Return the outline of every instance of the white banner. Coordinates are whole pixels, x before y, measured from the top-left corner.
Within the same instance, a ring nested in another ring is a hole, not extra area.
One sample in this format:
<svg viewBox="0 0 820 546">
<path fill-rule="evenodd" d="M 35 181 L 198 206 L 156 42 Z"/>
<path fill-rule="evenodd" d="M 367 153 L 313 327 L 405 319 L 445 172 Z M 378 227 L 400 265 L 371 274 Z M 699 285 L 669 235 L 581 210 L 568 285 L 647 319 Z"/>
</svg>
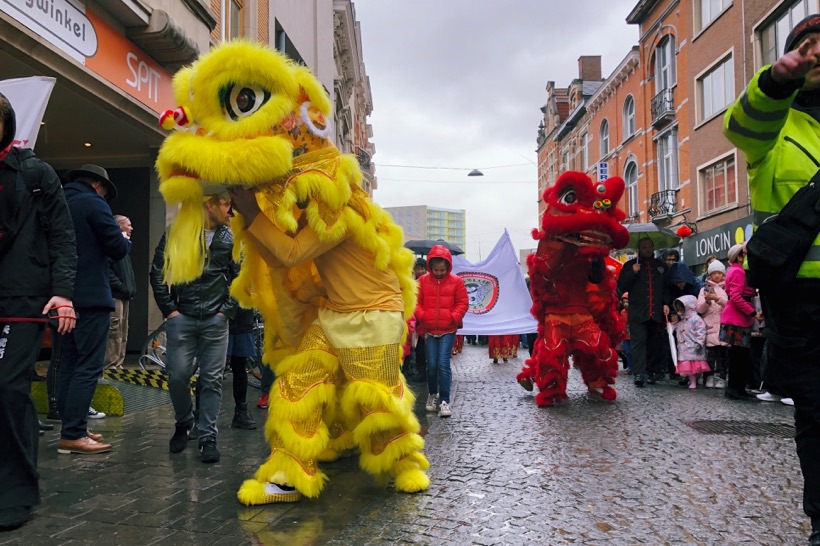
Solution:
<svg viewBox="0 0 820 546">
<path fill-rule="evenodd" d="M 485 260 L 472 264 L 460 255 L 453 258 L 453 272 L 463 279 L 467 288 L 470 305 L 468 312 L 463 321 L 464 327 L 457 332 L 466 335 L 501 335 L 535 333 L 537 329 L 537 323 L 530 313 L 532 301 L 519 265 L 514 247 L 506 229 L 503 235 Z"/>
<path fill-rule="evenodd" d="M 49 99 L 56 81 L 55 78 L 39 76 L 34 77 L 0 80 L 0 93 L 6 96 L 15 112 L 16 122 L 16 134 L 13 145 L 22 148 L 34 148 Z"/>
</svg>

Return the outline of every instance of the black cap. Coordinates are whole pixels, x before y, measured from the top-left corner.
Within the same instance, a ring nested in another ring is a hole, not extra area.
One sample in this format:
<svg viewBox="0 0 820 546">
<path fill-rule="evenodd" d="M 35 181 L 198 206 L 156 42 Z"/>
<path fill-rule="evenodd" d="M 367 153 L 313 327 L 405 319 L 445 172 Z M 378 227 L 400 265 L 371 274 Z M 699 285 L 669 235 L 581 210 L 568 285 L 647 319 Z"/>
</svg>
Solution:
<svg viewBox="0 0 820 546">
<path fill-rule="evenodd" d="M 4 130 L 2 136 L 0 136 L 0 150 L 3 150 L 13 142 L 16 132 L 16 116 L 10 101 L 0 92 L 0 100 L 4 101 L 6 107 L 0 107 L 0 111 L 3 115 Z"/>
<path fill-rule="evenodd" d="M 103 168 L 97 165 L 91 164 L 86 164 L 77 169 L 67 172 L 65 176 L 68 181 L 73 181 L 79 178 L 83 178 L 100 181 L 105 186 L 107 191 L 106 198 L 107 201 L 113 201 L 117 195 L 117 188 L 109 178 L 107 171 Z"/>
<path fill-rule="evenodd" d="M 796 24 L 786 38 L 784 54 L 794 49 L 805 35 L 809 33 L 816 32 L 820 33 L 820 14 L 813 14 L 806 17 Z"/>
</svg>

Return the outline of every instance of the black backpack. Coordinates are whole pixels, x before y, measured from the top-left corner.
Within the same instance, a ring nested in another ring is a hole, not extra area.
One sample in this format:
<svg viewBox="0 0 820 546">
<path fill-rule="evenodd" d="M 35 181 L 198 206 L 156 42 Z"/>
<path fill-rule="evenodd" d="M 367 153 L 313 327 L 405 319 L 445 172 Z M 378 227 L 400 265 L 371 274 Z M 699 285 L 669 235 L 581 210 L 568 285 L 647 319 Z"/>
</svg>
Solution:
<svg viewBox="0 0 820 546">
<path fill-rule="evenodd" d="M 779 213 L 768 218 L 758 227 L 746 245 L 748 269 L 748 281 L 750 285 L 770 294 L 776 292 L 794 280 L 814 241 L 820 232 L 820 170 L 805 186 L 799 189 Z"/>
</svg>

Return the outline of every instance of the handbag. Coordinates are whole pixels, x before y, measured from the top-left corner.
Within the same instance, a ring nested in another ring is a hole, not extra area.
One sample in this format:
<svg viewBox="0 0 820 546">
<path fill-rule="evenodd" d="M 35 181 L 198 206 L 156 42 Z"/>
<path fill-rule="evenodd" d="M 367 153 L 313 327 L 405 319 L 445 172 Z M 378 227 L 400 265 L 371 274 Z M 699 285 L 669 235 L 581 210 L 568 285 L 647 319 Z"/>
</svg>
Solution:
<svg viewBox="0 0 820 546">
<path fill-rule="evenodd" d="M 808 183 L 797 191 L 779 213 L 768 218 L 758 227 L 746 245 L 749 285 L 772 294 L 795 279 L 804 260 L 820 231 L 820 170 Z"/>
</svg>

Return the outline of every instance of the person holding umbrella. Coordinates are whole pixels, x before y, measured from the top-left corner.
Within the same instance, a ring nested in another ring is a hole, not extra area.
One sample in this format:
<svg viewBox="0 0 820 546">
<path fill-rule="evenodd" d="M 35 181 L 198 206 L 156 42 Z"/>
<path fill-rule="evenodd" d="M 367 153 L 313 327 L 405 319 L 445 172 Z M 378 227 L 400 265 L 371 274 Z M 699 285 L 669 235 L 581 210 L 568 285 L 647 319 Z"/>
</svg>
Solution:
<svg viewBox="0 0 820 546">
<path fill-rule="evenodd" d="M 661 347 L 660 342 L 666 338 L 664 328 L 671 301 L 671 296 L 668 270 L 663 262 L 654 257 L 654 241 L 649 237 L 642 237 L 638 243 L 638 257 L 626 262 L 620 273 L 618 281 L 618 289 L 621 293 L 629 292 L 628 322 L 633 361 L 634 383 L 636 387 L 643 387 L 648 382 L 653 385 L 663 360 L 659 358 L 662 350 L 669 350 Z"/>
</svg>

